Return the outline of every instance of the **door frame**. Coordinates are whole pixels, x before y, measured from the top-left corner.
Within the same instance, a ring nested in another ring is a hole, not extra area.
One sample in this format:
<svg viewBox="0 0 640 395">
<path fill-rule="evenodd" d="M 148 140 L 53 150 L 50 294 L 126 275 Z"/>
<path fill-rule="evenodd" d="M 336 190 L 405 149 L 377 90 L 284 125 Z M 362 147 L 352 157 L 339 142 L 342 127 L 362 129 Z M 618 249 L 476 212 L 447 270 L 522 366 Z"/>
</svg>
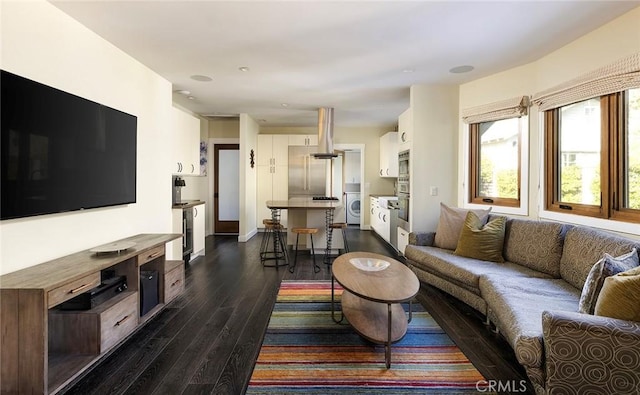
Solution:
<svg viewBox="0 0 640 395">
<path fill-rule="evenodd" d="M 216 211 L 214 195 L 216 179 L 215 175 L 217 170 L 215 167 L 216 164 L 215 159 L 215 145 L 240 145 L 240 139 L 236 138 L 209 138 L 208 165 L 209 192 L 207 198 L 209 206 L 213 208 L 212 210 L 208 210 L 207 214 L 209 218 L 207 222 L 210 228 L 209 234 L 216 234 L 215 223 L 215 211 Z"/>
<path fill-rule="evenodd" d="M 366 210 L 362 211 L 362 203 L 363 197 L 369 195 L 369 191 L 368 182 L 365 182 L 365 144 L 334 144 L 334 150 L 346 151 L 347 150 L 356 151 L 360 152 L 360 181 L 361 207 L 361 212 L 359 228 L 366 231 L 364 217 L 364 212 L 369 212 Z M 346 211 L 346 204 L 345 209 Z"/>
</svg>

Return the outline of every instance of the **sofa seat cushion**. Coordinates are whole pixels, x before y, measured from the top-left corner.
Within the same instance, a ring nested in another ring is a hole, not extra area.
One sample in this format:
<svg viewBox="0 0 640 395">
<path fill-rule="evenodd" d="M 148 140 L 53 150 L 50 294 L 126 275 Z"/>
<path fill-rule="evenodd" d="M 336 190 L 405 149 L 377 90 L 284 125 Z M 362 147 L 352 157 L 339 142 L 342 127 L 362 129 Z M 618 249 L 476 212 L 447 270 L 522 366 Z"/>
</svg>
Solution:
<svg viewBox="0 0 640 395">
<path fill-rule="evenodd" d="M 480 288 L 482 297 L 486 301 L 497 326 L 512 347 L 520 364 L 527 366 L 541 367 L 543 363 L 543 335 L 541 315 L 544 310 L 555 310 L 577 312 L 581 291 L 561 279 L 527 278 L 506 278 L 496 275 L 487 275 L 480 278 Z"/>
<path fill-rule="evenodd" d="M 526 267 L 507 262 L 501 263 L 490 262 L 456 255 L 453 251 L 436 247 L 408 245 L 405 250 L 405 258 L 411 260 L 411 264 L 419 269 L 423 270 L 438 276 L 452 283 L 460 286 L 480 296 L 479 280 L 481 276 L 487 274 L 494 274 L 500 277 L 520 276 L 550 278 L 547 274 L 530 269 Z"/>
</svg>

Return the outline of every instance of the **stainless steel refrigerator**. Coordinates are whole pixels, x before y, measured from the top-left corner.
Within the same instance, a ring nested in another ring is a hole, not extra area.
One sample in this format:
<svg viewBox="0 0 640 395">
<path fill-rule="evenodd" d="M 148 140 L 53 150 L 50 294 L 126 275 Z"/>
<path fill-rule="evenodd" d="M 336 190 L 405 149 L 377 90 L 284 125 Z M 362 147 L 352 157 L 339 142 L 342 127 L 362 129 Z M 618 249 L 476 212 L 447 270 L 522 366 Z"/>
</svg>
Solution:
<svg viewBox="0 0 640 395">
<path fill-rule="evenodd" d="M 325 159 L 316 159 L 312 154 L 318 151 L 318 146 L 289 146 L 288 192 L 289 198 L 293 197 L 314 196 L 326 196 L 327 165 L 329 161 Z"/>
</svg>

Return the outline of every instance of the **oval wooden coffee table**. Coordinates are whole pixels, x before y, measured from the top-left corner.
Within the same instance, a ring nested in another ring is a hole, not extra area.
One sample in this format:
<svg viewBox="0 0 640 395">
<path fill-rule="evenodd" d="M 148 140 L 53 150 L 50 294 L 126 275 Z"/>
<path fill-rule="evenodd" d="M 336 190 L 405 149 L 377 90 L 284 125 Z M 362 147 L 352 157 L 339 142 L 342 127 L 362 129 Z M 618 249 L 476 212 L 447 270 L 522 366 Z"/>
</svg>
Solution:
<svg viewBox="0 0 640 395">
<path fill-rule="evenodd" d="M 411 320 L 411 302 L 419 289 L 419 281 L 414 273 L 401 262 L 382 255 L 364 252 L 352 252 L 339 256 L 332 264 L 332 317 L 335 322 L 341 322 L 345 316 L 356 332 L 369 341 L 380 344 L 385 344 L 386 367 L 391 368 L 391 344 L 400 340 L 406 333 L 408 324 Z M 337 320 L 335 316 L 334 301 L 335 280 L 344 288 L 341 300 L 343 318 Z M 408 319 L 401 303 L 409 301 L 409 315 Z"/>
</svg>

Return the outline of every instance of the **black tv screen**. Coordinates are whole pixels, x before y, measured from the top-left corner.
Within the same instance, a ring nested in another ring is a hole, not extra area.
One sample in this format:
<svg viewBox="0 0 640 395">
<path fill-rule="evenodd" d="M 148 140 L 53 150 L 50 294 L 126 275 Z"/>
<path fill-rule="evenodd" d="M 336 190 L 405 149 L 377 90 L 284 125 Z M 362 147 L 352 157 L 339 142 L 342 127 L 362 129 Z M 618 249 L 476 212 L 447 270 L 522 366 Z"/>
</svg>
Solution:
<svg viewBox="0 0 640 395">
<path fill-rule="evenodd" d="M 1 195 L 0 216 L 2 220 L 132 203 L 136 202 L 136 157 L 137 117 L 19 76 L 2 70 L 0 79 L 1 99 L 1 147 Z"/>
</svg>

